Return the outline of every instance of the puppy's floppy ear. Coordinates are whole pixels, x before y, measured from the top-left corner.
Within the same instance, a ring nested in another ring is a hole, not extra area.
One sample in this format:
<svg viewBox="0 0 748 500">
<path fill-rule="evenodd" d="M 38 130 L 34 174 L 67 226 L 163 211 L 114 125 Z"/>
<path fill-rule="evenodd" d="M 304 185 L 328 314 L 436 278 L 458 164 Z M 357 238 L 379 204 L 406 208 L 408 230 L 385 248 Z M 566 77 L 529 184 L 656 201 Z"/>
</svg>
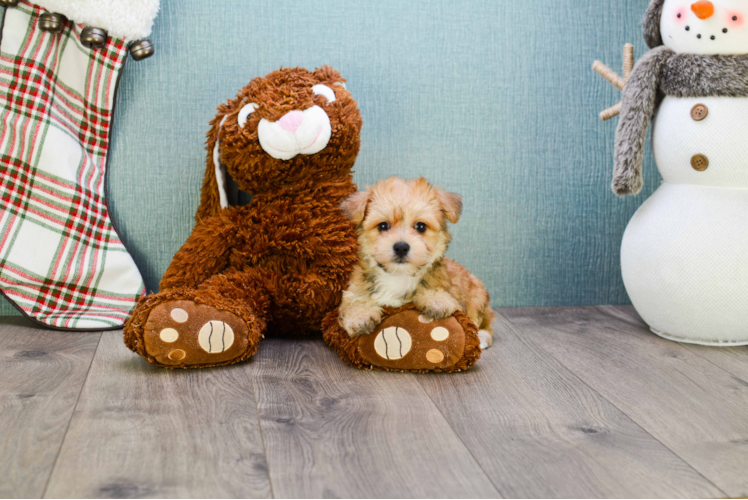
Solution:
<svg viewBox="0 0 748 500">
<path fill-rule="evenodd" d="M 451 223 L 456 223 L 459 221 L 462 211 L 463 204 L 461 195 L 455 193 L 442 191 L 437 189 L 436 192 L 437 199 L 440 204 L 445 215 Z"/>
<path fill-rule="evenodd" d="M 340 205 L 343 212 L 354 224 L 358 225 L 362 223 L 365 217 L 367 207 L 369 200 L 369 191 L 359 191 L 351 195 L 345 200 Z"/>
<path fill-rule="evenodd" d="M 220 160 L 220 132 L 225 120 L 228 110 L 221 106 L 218 114 L 211 122 L 211 127 L 208 133 L 206 167 L 201 194 L 201 201 L 195 217 L 197 222 L 216 214 L 221 210 L 229 206 L 226 188 L 226 171 Z"/>
</svg>

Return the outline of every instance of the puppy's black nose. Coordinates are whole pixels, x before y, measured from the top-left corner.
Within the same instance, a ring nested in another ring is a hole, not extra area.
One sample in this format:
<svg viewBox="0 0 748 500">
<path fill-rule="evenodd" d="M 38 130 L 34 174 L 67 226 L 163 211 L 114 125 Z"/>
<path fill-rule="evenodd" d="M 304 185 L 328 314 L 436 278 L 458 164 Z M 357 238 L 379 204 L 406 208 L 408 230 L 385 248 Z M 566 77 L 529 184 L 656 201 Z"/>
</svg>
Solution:
<svg viewBox="0 0 748 500">
<path fill-rule="evenodd" d="M 400 241 L 401 242 L 398 242 L 393 245 L 393 249 L 395 253 L 399 258 L 403 258 L 404 257 L 408 254 L 410 247 L 408 243 Z"/>
</svg>

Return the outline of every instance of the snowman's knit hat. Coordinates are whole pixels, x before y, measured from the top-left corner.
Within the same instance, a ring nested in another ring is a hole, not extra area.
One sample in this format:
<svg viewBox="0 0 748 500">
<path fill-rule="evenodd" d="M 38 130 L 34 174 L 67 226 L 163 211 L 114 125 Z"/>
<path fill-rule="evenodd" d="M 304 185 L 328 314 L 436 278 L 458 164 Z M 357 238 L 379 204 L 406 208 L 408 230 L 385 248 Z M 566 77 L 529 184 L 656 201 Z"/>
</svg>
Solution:
<svg viewBox="0 0 748 500">
<path fill-rule="evenodd" d="M 644 38 L 647 44 L 650 48 L 654 48 L 663 45 L 663 41 L 661 36 L 660 25 L 663 8 L 665 0 L 651 0 L 650 4 L 648 8 L 643 22 L 644 28 Z"/>
</svg>

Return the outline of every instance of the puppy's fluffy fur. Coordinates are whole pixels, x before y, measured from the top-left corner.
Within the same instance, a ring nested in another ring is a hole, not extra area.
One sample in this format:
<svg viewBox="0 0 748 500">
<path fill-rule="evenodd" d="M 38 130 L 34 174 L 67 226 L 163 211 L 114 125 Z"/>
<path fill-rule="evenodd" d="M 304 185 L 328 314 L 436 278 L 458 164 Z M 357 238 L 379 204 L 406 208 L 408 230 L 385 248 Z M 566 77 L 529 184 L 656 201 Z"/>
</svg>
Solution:
<svg viewBox="0 0 748 500">
<path fill-rule="evenodd" d="M 461 266 L 444 256 L 451 238 L 446 222 L 456 223 L 460 218 L 462 207 L 461 197 L 454 193 L 445 192 L 434 187 L 424 178 L 408 181 L 393 177 L 377 183 L 366 191 L 354 193 L 342 205 L 343 212 L 358 226 L 359 261 L 353 270 L 348 288 L 343 295 L 339 320 L 341 325 L 352 337 L 371 333 L 382 320 L 382 307 L 387 306 L 396 308 L 408 303 L 414 303 L 424 315 L 436 319 L 449 317 L 457 310 L 465 312 L 480 329 L 481 348 L 491 346 L 493 334 L 491 324 L 494 317 L 488 294 L 483 283 Z"/>
</svg>

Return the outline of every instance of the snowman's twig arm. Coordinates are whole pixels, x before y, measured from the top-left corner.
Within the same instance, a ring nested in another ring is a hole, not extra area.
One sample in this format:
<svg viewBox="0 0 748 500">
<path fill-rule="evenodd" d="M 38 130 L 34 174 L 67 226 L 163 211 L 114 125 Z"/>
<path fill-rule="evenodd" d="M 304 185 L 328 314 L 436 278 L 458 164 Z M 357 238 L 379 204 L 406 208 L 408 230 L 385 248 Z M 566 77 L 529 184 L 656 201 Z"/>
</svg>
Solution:
<svg viewBox="0 0 748 500">
<path fill-rule="evenodd" d="M 599 74 L 620 90 L 624 90 L 623 89 L 625 85 L 625 80 L 612 70 L 600 61 L 595 61 L 593 65 L 593 70 Z"/>
<path fill-rule="evenodd" d="M 601 120 L 607 121 L 620 114 L 622 105 L 619 101 L 619 103 L 601 112 L 600 115 Z"/>
<path fill-rule="evenodd" d="M 672 52 L 664 47 L 658 47 L 645 54 L 635 66 L 624 88 L 619 122 L 615 143 L 615 163 L 612 189 L 619 196 L 638 194 L 641 190 L 643 183 L 642 172 L 643 156 L 648 127 L 655 111 L 657 94 L 662 66 Z"/>
</svg>

